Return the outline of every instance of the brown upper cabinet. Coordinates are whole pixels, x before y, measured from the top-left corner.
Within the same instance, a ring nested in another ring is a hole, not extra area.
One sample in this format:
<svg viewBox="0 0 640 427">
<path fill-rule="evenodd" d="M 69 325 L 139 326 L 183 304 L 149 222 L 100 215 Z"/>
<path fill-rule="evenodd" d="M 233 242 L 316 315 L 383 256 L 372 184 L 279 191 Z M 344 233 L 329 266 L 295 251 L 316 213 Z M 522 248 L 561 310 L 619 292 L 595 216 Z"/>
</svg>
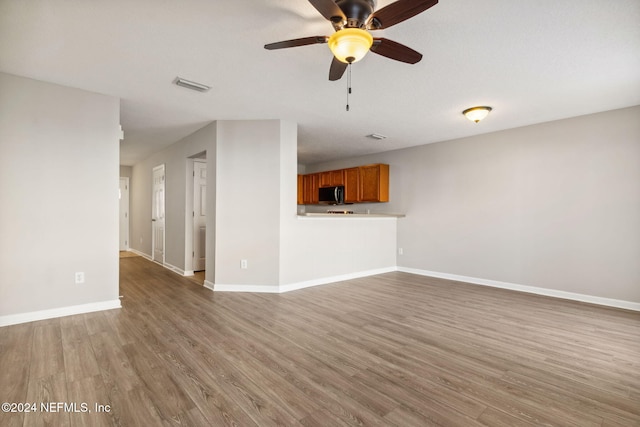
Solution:
<svg viewBox="0 0 640 427">
<path fill-rule="evenodd" d="M 345 186 L 344 203 L 356 203 L 359 201 L 360 187 L 360 173 L 358 167 L 353 167 L 355 168 L 344 169 L 345 182 Z"/>
<path fill-rule="evenodd" d="M 297 175 L 297 204 L 299 205 L 304 204 L 304 179 L 303 175 Z"/>
<path fill-rule="evenodd" d="M 313 174 L 303 175 L 303 204 L 318 204 L 318 190 L 319 186 L 320 174 L 317 173 Z"/>
<path fill-rule="evenodd" d="M 328 171 L 305 175 L 302 176 L 302 204 L 318 204 L 318 188 L 344 185 L 345 188 L 344 203 L 385 202 L 389 202 L 389 165 L 385 164 L 373 164 L 368 165 L 338 170 Z"/>
<path fill-rule="evenodd" d="M 374 165 L 359 166 L 360 178 L 360 187 L 359 202 L 389 202 L 389 165 L 383 164 L 372 164 Z"/>
<path fill-rule="evenodd" d="M 332 170 L 334 171 L 320 172 L 320 187 L 330 187 L 335 186 L 344 185 L 344 170 Z"/>
</svg>

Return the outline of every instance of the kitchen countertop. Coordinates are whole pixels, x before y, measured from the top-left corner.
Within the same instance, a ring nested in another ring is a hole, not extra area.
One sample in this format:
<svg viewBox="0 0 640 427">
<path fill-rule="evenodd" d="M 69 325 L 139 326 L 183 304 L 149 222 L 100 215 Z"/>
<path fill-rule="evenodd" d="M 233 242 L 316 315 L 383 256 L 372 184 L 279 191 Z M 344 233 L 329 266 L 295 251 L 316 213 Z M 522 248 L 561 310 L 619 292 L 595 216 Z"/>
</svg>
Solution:
<svg viewBox="0 0 640 427">
<path fill-rule="evenodd" d="M 402 218 L 406 216 L 405 214 L 381 213 L 355 213 L 351 214 L 337 213 L 325 213 L 319 212 L 317 213 L 311 212 L 307 213 L 299 213 L 297 217 L 305 217 L 328 218 Z"/>
</svg>

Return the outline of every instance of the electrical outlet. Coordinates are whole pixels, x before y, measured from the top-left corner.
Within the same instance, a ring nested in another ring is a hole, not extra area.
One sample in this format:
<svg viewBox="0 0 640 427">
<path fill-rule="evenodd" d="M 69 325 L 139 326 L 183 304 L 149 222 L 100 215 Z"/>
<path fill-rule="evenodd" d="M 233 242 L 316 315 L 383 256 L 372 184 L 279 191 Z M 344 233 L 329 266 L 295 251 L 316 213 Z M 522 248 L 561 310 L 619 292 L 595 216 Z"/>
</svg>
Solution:
<svg viewBox="0 0 640 427">
<path fill-rule="evenodd" d="M 403 248 L 398 248 L 398 253 L 399 255 L 403 255 Z"/>
<path fill-rule="evenodd" d="M 81 284 L 85 282 L 85 276 L 84 272 L 76 272 L 75 275 L 75 283 L 77 284 Z"/>
<path fill-rule="evenodd" d="M 242 259 L 240 263 L 241 270 L 242 269 L 247 269 L 248 267 L 248 261 L 246 259 Z"/>
</svg>

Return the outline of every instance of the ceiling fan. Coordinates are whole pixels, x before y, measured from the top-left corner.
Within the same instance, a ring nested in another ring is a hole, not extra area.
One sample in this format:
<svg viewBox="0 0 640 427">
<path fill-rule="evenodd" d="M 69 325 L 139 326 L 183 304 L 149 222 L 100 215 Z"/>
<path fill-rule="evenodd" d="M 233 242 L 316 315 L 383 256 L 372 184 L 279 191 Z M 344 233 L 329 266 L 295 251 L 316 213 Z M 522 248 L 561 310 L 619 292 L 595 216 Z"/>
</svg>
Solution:
<svg viewBox="0 0 640 427">
<path fill-rule="evenodd" d="M 375 6 L 375 0 L 308 0 L 333 26 L 336 33 L 330 36 L 314 36 L 295 39 L 266 44 L 265 49 L 271 50 L 317 44 L 327 43 L 334 55 L 329 72 L 329 80 L 333 81 L 338 80 L 342 77 L 348 65 L 362 59 L 369 50 L 385 57 L 414 65 L 422 59 L 422 54 L 408 47 L 389 39 L 372 37 L 368 30 L 376 30 L 388 28 L 412 17 L 424 11 L 437 4 L 439 0 L 398 0 L 376 11 Z"/>
</svg>

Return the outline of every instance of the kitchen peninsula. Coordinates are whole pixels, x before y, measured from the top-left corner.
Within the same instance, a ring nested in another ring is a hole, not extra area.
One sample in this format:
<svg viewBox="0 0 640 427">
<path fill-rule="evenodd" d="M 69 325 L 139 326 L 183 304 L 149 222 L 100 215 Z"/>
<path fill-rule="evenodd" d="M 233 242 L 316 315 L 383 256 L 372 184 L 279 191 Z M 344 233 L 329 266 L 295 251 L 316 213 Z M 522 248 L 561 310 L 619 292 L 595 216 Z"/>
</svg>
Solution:
<svg viewBox="0 0 640 427">
<path fill-rule="evenodd" d="M 404 214 L 382 213 L 342 213 L 320 212 L 309 212 L 307 213 L 299 213 L 297 217 L 316 218 L 329 218 L 333 219 L 352 218 L 402 218 L 406 216 Z"/>
</svg>

